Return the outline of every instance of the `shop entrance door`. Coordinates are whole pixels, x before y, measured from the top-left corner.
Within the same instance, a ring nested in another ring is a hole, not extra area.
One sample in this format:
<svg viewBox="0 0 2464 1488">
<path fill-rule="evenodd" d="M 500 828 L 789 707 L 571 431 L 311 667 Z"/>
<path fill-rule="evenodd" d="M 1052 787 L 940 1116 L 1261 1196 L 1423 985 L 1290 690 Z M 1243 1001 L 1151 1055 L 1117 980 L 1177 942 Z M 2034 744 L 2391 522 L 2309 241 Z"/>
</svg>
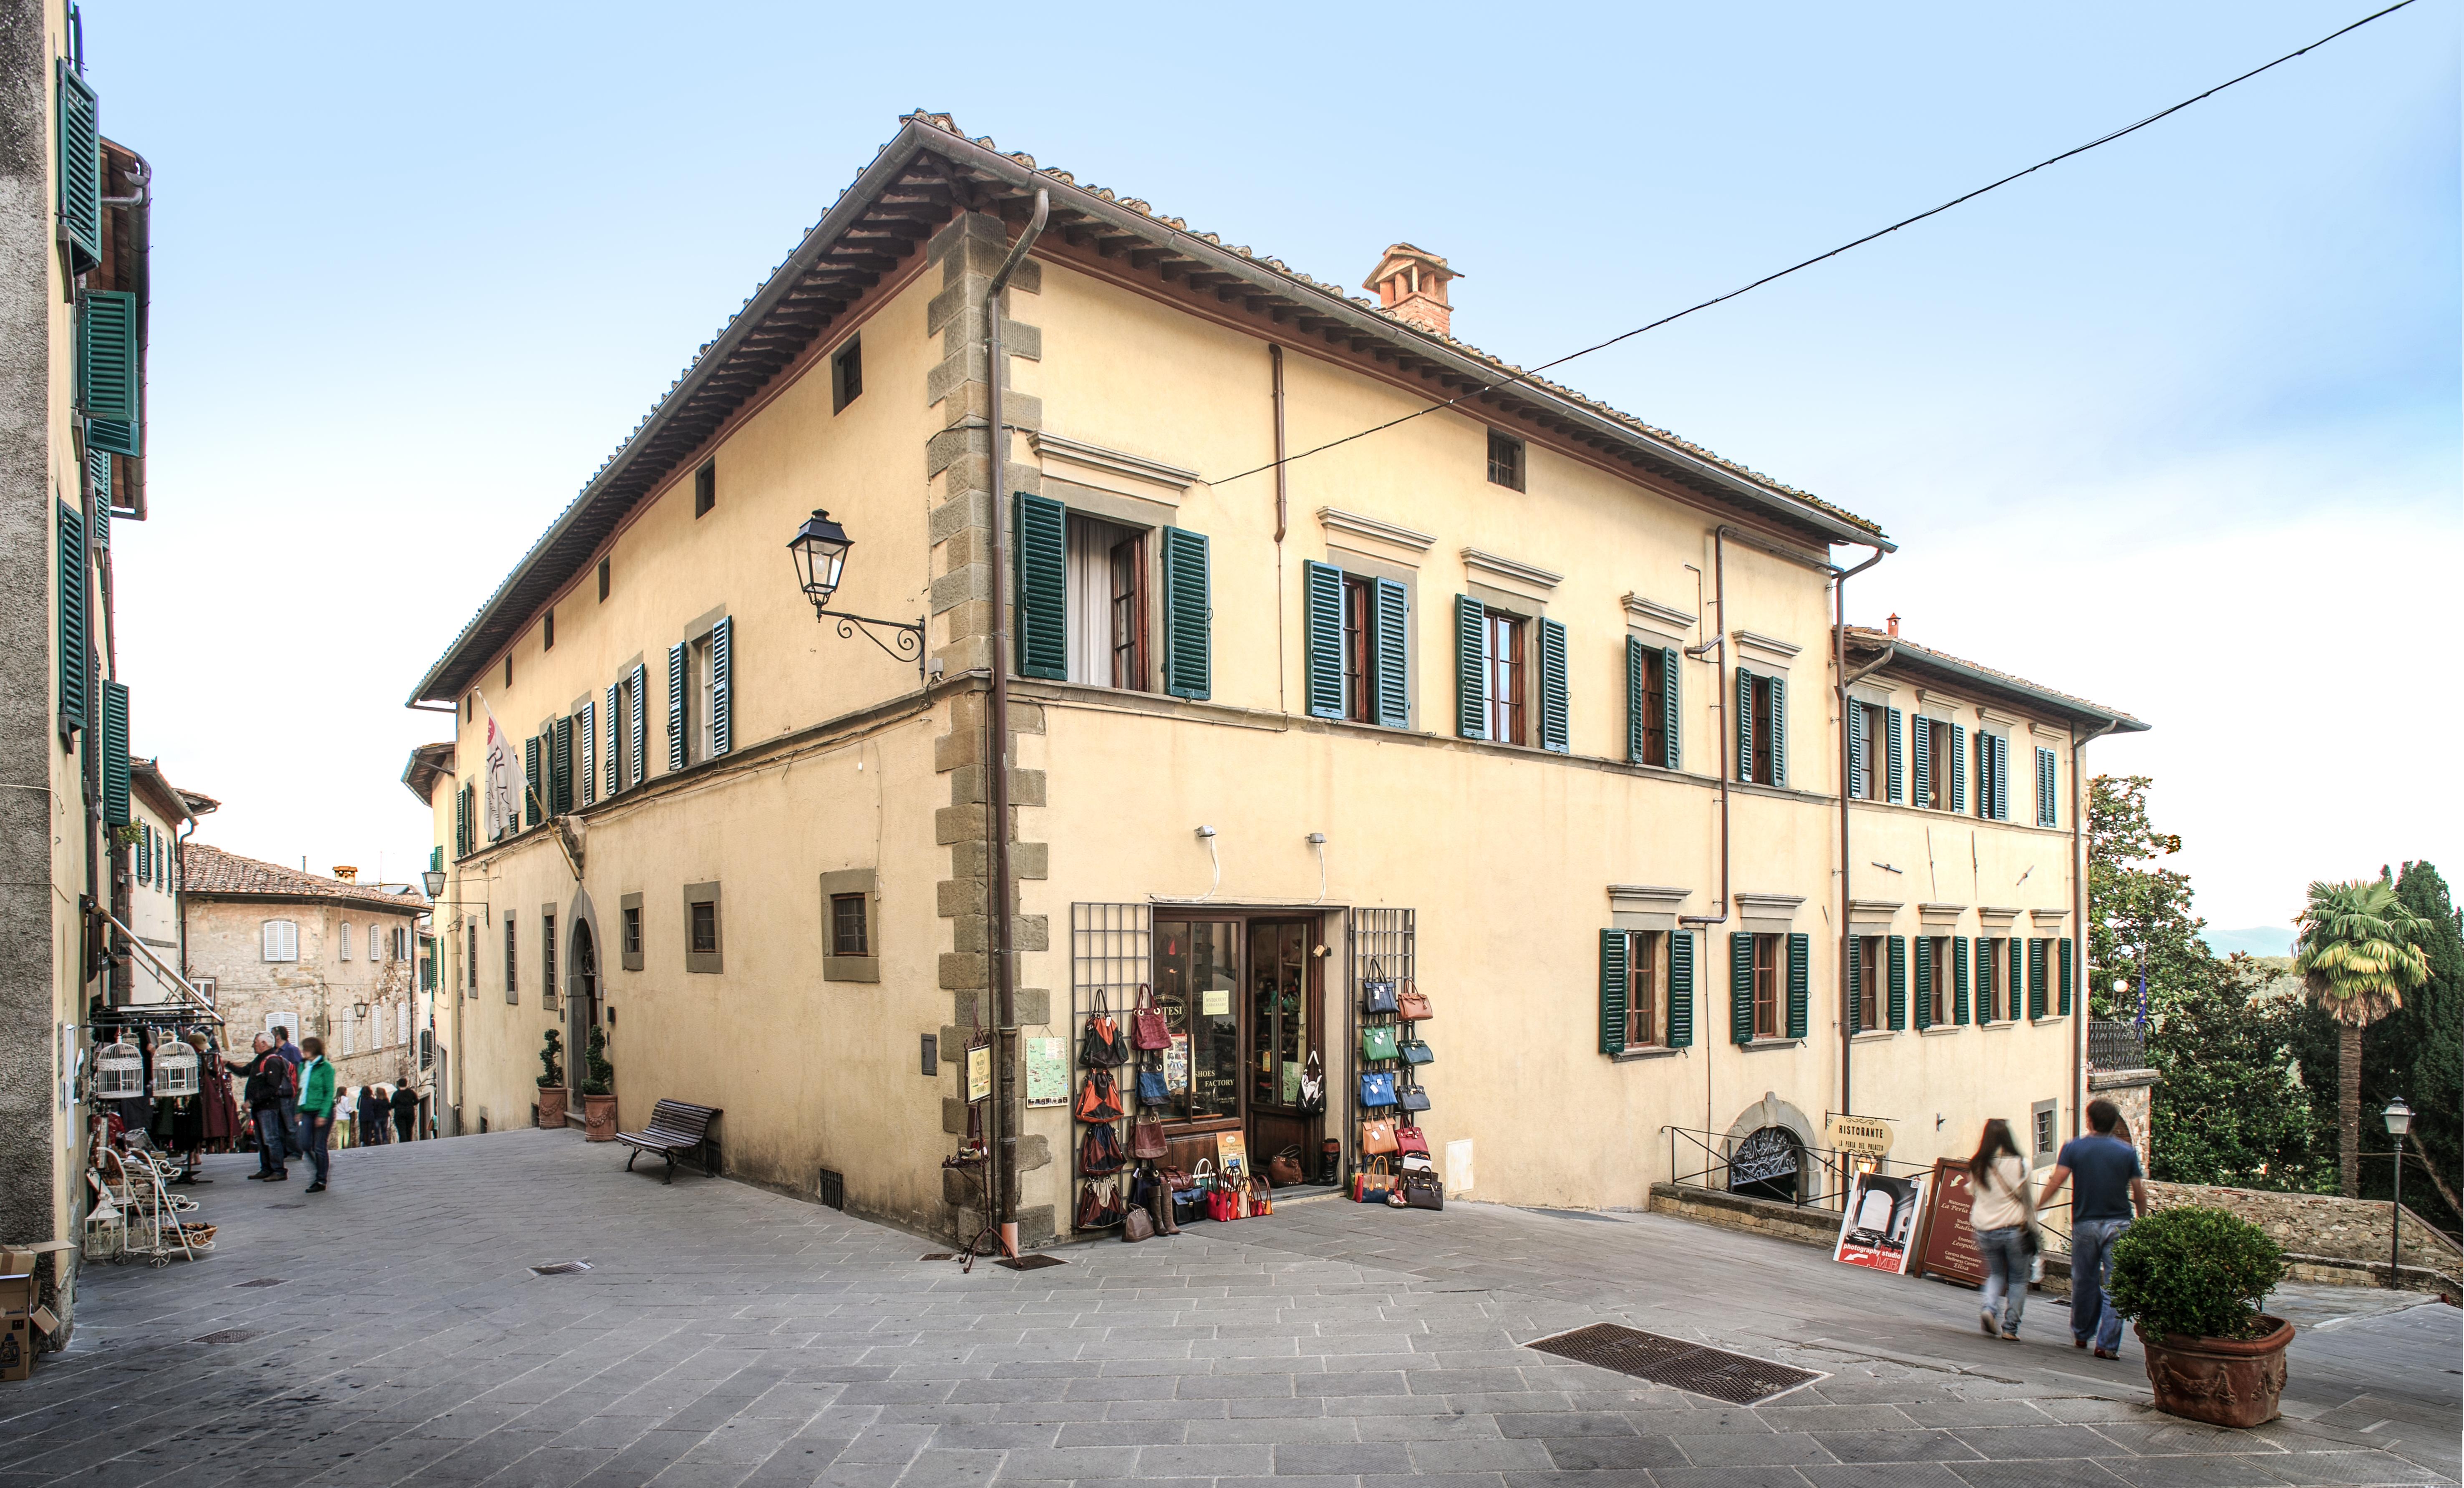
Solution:
<svg viewBox="0 0 2464 1488">
<path fill-rule="evenodd" d="M 1255 1171 L 1263 1172 L 1267 1162 L 1286 1147 L 1298 1146 L 1304 1171 L 1315 1169 L 1318 1118 L 1301 1109 L 1303 1077 L 1321 1021 L 1317 921 L 1256 919 L 1248 922 L 1244 964 L 1247 1145 Z"/>
<path fill-rule="evenodd" d="M 578 1124 L 584 1120 L 583 1089 L 587 1070 L 586 1056 L 590 1033 L 599 1024 L 600 992 L 596 969 L 595 942 L 588 920 L 576 915 L 572 927 L 571 950 L 572 962 L 568 978 L 566 1079 L 569 1119 Z"/>
<path fill-rule="evenodd" d="M 1154 987 L 1177 1048 L 1165 1064 L 1174 1084 L 1166 1129 L 1175 1141 L 1241 1132 L 1255 1174 L 1285 1146 L 1300 1146 L 1305 1168 L 1314 1169 L 1324 1118 L 1301 1111 L 1301 1080 L 1309 1056 L 1320 1049 L 1323 1010 L 1322 960 L 1314 953 L 1322 936 L 1319 917 L 1225 911 L 1204 919 L 1155 920 L 1154 926 Z"/>
</svg>

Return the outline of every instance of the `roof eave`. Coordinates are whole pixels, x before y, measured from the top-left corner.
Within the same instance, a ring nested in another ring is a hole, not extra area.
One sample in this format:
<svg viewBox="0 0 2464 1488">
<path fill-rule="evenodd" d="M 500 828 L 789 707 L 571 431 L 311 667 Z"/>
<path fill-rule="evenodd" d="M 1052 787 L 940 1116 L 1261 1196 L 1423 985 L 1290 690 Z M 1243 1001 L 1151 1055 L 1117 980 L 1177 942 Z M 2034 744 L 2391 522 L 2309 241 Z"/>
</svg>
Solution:
<svg viewBox="0 0 2464 1488">
<path fill-rule="evenodd" d="M 2084 700 L 2027 684 L 2023 681 L 1980 668 L 1906 641 L 1893 639 L 1893 658 L 1883 666 L 1886 670 L 1903 660 L 1912 666 L 1941 674 L 1959 682 L 2028 703 L 2077 723 L 2099 725 L 2099 733 L 2132 733 L 2148 731 L 2152 725 L 2128 714 L 2100 707 Z"/>
</svg>

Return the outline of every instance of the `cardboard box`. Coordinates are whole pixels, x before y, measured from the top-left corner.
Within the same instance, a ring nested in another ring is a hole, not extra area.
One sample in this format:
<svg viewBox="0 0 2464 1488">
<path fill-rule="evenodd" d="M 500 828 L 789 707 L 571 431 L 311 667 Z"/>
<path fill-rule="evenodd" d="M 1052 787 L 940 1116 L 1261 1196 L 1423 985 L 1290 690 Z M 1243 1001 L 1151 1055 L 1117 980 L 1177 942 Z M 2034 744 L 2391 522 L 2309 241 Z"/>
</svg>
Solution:
<svg viewBox="0 0 2464 1488">
<path fill-rule="evenodd" d="M 0 1382 L 21 1381 L 30 1377 L 33 1365 L 35 1343 L 33 1321 L 30 1316 L 20 1313 L 0 1316 Z"/>
<path fill-rule="evenodd" d="M 13 1272 L 0 1267 L 0 1314 L 29 1314 L 41 1302 L 39 1275 L 30 1268 Z"/>
</svg>

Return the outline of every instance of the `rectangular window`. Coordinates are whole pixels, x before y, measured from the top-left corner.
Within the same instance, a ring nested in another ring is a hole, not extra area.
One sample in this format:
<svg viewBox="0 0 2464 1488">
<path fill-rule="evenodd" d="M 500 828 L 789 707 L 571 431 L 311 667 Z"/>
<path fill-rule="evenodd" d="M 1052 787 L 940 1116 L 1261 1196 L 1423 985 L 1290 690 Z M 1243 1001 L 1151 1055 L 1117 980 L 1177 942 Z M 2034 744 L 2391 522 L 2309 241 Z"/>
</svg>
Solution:
<svg viewBox="0 0 2464 1488">
<path fill-rule="evenodd" d="M 714 509 L 715 499 L 715 459 L 703 461 L 694 474 L 694 515 L 697 519 Z"/>
<path fill-rule="evenodd" d="M 713 758 L 712 720 L 714 715 L 712 639 L 707 634 L 689 642 L 687 649 L 688 697 L 689 700 L 686 725 L 688 741 L 688 763 L 698 763 Z"/>
<path fill-rule="evenodd" d="M 860 340 L 851 339 L 845 347 L 833 355 L 831 363 L 833 406 L 834 413 L 842 411 L 860 396 L 863 390 L 861 352 Z"/>
<path fill-rule="evenodd" d="M 1110 625 L 1111 652 L 1110 684 L 1116 688 L 1144 691 L 1146 673 L 1145 548 L 1143 536 L 1133 536 L 1114 544 L 1108 558 L 1111 575 Z"/>
<path fill-rule="evenodd" d="M 1346 574 L 1342 579 L 1339 673 L 1342 692 L 1342 717 L 1354 722 L 1371 722 L 1374 715 L 1371 642 L 1373 632 L 1373 583 L 1366 577 Z"/>
<path fill-rule="evenodd" d="M 1066 680 L 1140 691 L 1147 690 L 1146 533 L 1074 512 L 1066 516 L 1066 552 L 1064 561 Z"/>
<path fill-rule="evenodd" d="M 1773 724 L 1772 689 L 1773 678 L 1758 676 L 1751 679 L 1749 705 L 1752 746 L 1749 778 L 1754 783 L 1773 785 L 1778 784 L 1775 752 L 1776 738 Z M 1872 752 L 1870 740 L 1867 753 Z"/>
<path fill-rule="evenodd" d="M 2039 747 L 2035 750 L 2036 809 L 2035 824 L 2043 829 L 2057 826 L 2057 770 L 2055 750 Z"/>
<path fill-rule="evenodd" d="M 1855 944 L 1856 965 L 1856 1028 L 1859 1033 L 1882 1028 L 1881 1000 L 1884 974 L 1882 950 L 1884 938 L 1877 936 L 1857 937 Z"/>
<path fill-rule="evenodd" d="M 1851 793 L 1855 798 L 1871 801 L 1882 798 L 1881 770 L 1887 742 L 1885 710 L 1881 706 L 1863 702 L 1852 702 L 1856 731 L 1852 755 Z"/>
<path fill-rule="evenodd" d="M 557 949 L 557 925 L 555 912 L 550 909 L 542 911 L 542 1008 L 553 1011 L 558 1006 Z"/>
<path fill-rule="evenodd" d="M 1932 937 L 1930 941 L 1929 961 L 1929 1024 L 1933 1027 L 1946 1027 L 1953 1025 L 1953 954 L 1949 937 Z"/>
<path fill-rule="evenodd" d="M 867 921 L 867 896 L 861 893 L 831 895 L 832 954 L 841 957 L 861 957 L 869 955 Z"/>
<path fill-rule="evenodd" d="M 1645 644 L 1636 652 L 1640 670 L 1638 702 L 1638 717 L 1640 733 L 1638 758 L 1643 763 L 1661 765 L 1670 760 L 1668 727 L 1670 708 L 1666 704 L 1670 680 L 1668 674 L 1669 650 Z"/>
<path fill-rule="evenodd" d="M 1629 932 L 1627 953 L 1628 981 L 1626 1048 L 1661 1047 L 1665 1039 L 1666 932 Z"/>
<path fill-rule="evenodd" d="M 368 935 L 368 958 L 372 963 L 383 959 L 385 953 L 382 949 L 384 938 L 383 926 L 370 925 Z"/>
<path fill-rule="evenodd" d="M 298 958 L 297 922 L 285 920 L 271 920 L 264 922 L 262 933 L 262 955 L 265 962 L 296 962 Z"/>
<path fill-rule="evenodd" d="M 2035 1103 L 2032 1109 L 2032 1167 L 2042 1167 L 2055 1162 L 2057 1152 L 2057 1100 L 2045 1100 Z"/>
<path fill-rule="evenodd" d="M 1487 480 L 1518 491 L 1525 490 L 1525 448 L 1522 440 L 1491 429 L 1487 441 Z"/>
<path fill-rule="evenodd" d="M 1526 729 L 1526 667 L 1523 652 L 1524 621 L 1502 611 L 1488 611 L 1485 616 L 1489 738 L 1496 742 L 1522 744 L 1529 743 Z"/>
<path fill-rule="evenodd" d="M 555 616 L 552 609 L 544 614 L 542 627 L 543 642 L 543 651 L 552 650 L 555 644 Z"/>
<path fill-rule="evenodd" d="M 1754 1038 L 1761 1039 L 1785 1037 L 1781 978 L 1784 953 L 1784 937 L 1776 934 L 1755 934 L 1753 938 L 1753 977 Z"/>
<path fill-rule="evenodd" d="M 723 941 L 719 885 L 715 882 L 686 885 L 684 892 L 686 970 L 690 973 L 718 973 L 723 971 Z"/>
<path fill-rule="evenodd" d="M 1948 722 L 1919 717 L 1914 722 L 1923 754 L 1917 805 L 1940 811 L 1950 808 L 1948 779 L 1952 768 L 1948 753 L 1954 731 Z"/>
<path fill-rule="evenodd" d="M 598 600 L 603 603 L 609 597 L 611 581 L 611 559 L 603 557 L 598 564 L 596 572 Z"/>
<path fill-rule="evenodd" d="M 478 993 L 480 949 L 478 925 L 474 922 L 466 923 L 466 960 L 464 969 L 464 977 L 467 994 L 474 1000 Z"/>
<path fill-rule="evenodd" d="M 641 925 L 641 908 L 637 905 L 626 906 L 623 912 L 623 944 L 624 953 L 630 956 L 639 956 L 642 951 Z"/>
<path fill-rule="evenodd" d="M 504 922 L 504 973 L 506 1001 L 510 1005 L 517 1004 L 517 931 L 514 916 L 509 912 Z"/>
<path fill-rule="evenodd" d="M 347 921 L 340 924 L 340 932 L 338 936 L 339 959 L 343 962 L 349 962 L 352 958 L 354 935 L 352 926 Z"/>
<path fill-rule="evenodd" d="M 1979 1000 L 1979 1022 L 1984 1023 L 2001 1021 L 2008 1017 L 2011 1004 L 2005 998 L 2007 959 L 2004 941 L 1998 937 L 1983 937 L 1976 941 L 1976 972 Z"/>
</svg>

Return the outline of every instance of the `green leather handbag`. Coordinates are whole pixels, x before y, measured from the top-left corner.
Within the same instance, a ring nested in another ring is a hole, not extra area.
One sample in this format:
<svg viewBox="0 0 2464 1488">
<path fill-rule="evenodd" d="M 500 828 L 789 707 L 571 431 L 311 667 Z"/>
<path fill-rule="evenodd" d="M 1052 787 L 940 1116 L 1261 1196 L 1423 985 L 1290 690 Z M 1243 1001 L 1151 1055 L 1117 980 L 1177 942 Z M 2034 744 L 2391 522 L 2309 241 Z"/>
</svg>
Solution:
<svg viewBox="0 0 2464 1488">
<path fill-rule="evenodd" d="M 1393 1060 L 1398 1056 L 1398 1048 L 1395 1031 L 1391 1026 L 1376 1025 L 1363 1028 L 1361 1037 L 1361 1057 L 1366 1061 Z"/>
</svg>

